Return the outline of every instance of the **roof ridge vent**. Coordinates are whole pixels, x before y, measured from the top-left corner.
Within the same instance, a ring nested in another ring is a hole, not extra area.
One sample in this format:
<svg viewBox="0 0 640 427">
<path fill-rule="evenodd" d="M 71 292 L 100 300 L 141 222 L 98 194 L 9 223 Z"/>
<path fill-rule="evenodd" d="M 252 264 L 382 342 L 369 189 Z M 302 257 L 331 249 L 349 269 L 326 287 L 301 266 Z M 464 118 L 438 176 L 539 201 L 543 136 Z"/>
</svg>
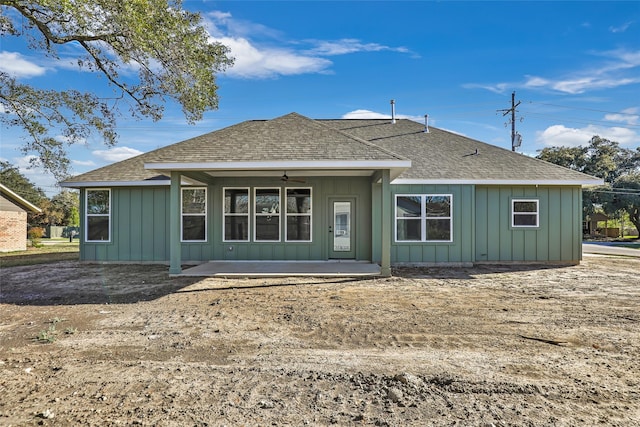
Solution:
<svg viewBox="0 0 640 427">
<path fill-rule="evenodd" d="M 390 102 L 391 106 L 391 124 L 395 124 L 396 123 L 395 112 L 395 100 L 393 99 L 392 98 Z"/>
</svg>

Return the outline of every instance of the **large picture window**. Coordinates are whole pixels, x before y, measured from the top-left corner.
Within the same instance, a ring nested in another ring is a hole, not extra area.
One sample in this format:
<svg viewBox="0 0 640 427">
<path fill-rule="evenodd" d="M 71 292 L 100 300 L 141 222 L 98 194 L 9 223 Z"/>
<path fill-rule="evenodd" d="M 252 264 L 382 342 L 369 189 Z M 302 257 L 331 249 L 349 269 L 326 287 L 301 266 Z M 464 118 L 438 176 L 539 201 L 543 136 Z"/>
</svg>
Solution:
<svg viewBox="0 0 640 427">
<path fill-rule="evenodd" d="M 85 201 L 86 205 L 85 229 L 85 241 L 90 242 L 110 242 L 110 236 L 111 200 L 111 193 L 110 189 L 90 189 L 86 191 L 86 197 Z"/>
<path fill-rule="evenodd" d="M 428 195 L 396 195 L 396 213 L 395 218 L 396 232 L 396 242 L 452 242 L 452 195 L 430 194 Z"/>
<path fill-rule="evenodd" d="M 181 196 L 181 218 L 182 220 L 181 235 L 181 241 L 206 241 L 207 192 L 205 188 L 183 188 Z"/>
<path fill-rule="evenodd" d="M 311 200 L 311 188 L 286 188 L 286 241 L 311 241 L 311 222 L 312 218 L 311 211 L 312 207 Z"/>
<path fill-rule="evenodd" d="M 539 227 L 539 200 L 535 199 L 512 199 L 512 227 Z"/>
<path fill-rule="evenodd" d="M 255 219 L 254 224 L 254 241 L 280 241 L 280 188 L 255 188 L 254 199 Z"/>
<path fill-rule="evenodd" d="M 224 188 L 224 209 L 223 215 L 224 217 L 223 229 L 224 241 L 249 241 L 249 188 Z"/>
</svg>

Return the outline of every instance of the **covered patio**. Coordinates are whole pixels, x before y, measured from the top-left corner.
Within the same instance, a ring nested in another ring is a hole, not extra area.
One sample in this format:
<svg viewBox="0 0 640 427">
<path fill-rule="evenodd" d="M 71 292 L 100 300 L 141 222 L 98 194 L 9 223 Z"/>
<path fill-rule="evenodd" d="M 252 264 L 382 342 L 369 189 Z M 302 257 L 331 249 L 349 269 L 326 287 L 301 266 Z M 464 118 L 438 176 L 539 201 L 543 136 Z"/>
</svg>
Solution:
<svg viewBox="0 0 640 427">
<path fill-rule="evenodd" d="M 329 277 L 377 276 L 382 273 L 379 264 L 351 260 L 347 261 L 329 260 L 331 261 L 210 261 L 184 270 L 180 273 L 171 275 L 175 277 L 191 276 L 196 277 L 287 277 L 298 276 Z"/>
</svg>

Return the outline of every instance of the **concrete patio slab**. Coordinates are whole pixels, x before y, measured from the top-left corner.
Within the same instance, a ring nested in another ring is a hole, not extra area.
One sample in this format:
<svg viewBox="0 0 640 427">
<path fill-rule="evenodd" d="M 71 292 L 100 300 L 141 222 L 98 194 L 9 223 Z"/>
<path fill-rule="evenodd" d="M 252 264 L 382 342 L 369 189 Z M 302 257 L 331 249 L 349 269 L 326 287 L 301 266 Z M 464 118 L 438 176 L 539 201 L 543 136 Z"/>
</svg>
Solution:
<svg viewBox="0 0 640 427">
<path fill-rule="evenodd" d="M 347 261 L 210 261 L 184 270 L 176 276 L 216 277 L 216 276 L 265 277 L 308 276 L 321 277 L 338 277 L 371 276 L 380 275 L 380 266 L 369 262 Z"/>
</svg>

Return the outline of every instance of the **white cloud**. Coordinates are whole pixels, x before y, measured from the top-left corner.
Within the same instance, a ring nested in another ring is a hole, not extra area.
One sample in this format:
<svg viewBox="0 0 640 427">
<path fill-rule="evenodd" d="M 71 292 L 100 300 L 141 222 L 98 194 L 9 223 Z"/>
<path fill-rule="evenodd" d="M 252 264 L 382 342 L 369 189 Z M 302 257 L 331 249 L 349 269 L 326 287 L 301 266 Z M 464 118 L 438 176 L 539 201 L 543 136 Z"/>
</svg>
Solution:
<svg viewBox="0 0 640 427">
<path fill-rule="evenodd" d="M 234 65 L 227 70 L 226 75 L 231 77 L 250 78 L 268 78 L 283 75 L 293 75 L 313 73 L 329 73 L 333 62 L 324 57 L 362 52 L 371 52 L 390 51 L 402 53 L 410 53 L 406 47 L 391 47 L 376 43 L 368 43 L 355 39 L 343 39 L 335 41 L 313 40 L 287 40 L 281 32 L 256 23 L 235 19 L 229 12 L 216 11 L 208 13 L 203 19 L 213 42 L 221 43 L 230 49 L 230 56 L 235 59 Z"/>
<path fill-rule="evenodd" d="M 29 60 L 19 53 L 16 52 L 0 51 L 0 70 L 16 78 L 28 78 L 42 75 L 46 72 L 46 68 L 40 66 Z"/>
<path fill-rule="evenodd" d="M 640 50 L 634 51 L 619 49 L 614 51 L 594 52 L 593 55 L 608 59 L 588 68 L 570 73 L 564 76 L 551 77 L 547 78 L 534 75 L 527 75 L 521 82 L 504 82 L 489 84 L 470 83 L 462 86 L 466 88 L 478 88 L 487 90 L 497 93 L 503 93 L 509 90 L 521 88 L 547 90 L 568 94 L 580 94 L 592 90 L 608 89 L 640 83 L 640 78 L 636 74 L 630 75 L 622 74 L 640 67 Z"/>
<path fill-rule="evenodd" d="M 266 78 L 281 75 L 290 75 L 325 72 L 332 65 L 331 61 L 323 58 L 300 54 L 294 51 L 280 48 L 260 47 L 252 44 L 249 40 L 242 38 L 223 37 L 214 40 L 228 47 L 235 60 L 233 67 L 227 70 L 226 75 L 247 78 L 253 77 Z"/>
<path fill-rule="evenodd" d="M 107 150 L 98 150 L 92 151 L 92 154 L 102 160 L 108 162 L 116 162 L 124 160 L 142 154 L 143 152 L 133 148 L 127 147 L 117 147 Z"/>
<path fill-rule="evenodd" d="M 583 128 L 569 128 L 562 125 L 553 125 L 542 131 L 536 132 L 536 143 L 546 146 L 576 146 L 588 144 L 592 137 L 597 135 L 603 138 L 618 142 L 623 146 L 628 145 L 636 145 L 640 143 L 640 134 L 633 130 L 622 127 L 606 127 L 593 125 L 589 125 Z"/>
<path fill-rule="evenodd" d="M 384 114 L 362 109 L 358 109 L 344 114 L 341 118 L 344 119 L 391 119 L 391 114 Z"/>
<path fill-rule="evenodd" d="M 394 48 L 376 43 L 364 43 L 356 39 L 340 39 L 342 40 L 332 41 L 312 40 L 311 43 L 317 45 L 307 51 L 313 54 L 328 56 L 341 55 L 359 52 L 368 52 L 393 51 L 402 53 L 406 53 L 410 52 L 407 48 L 401 47 Z"/>
<path fill-rule="evenodd" d="M 624 23 L 616 27 L 612 26 L 609 27 L 609 31 L 613 33 L 618 33 L 625 32 L 633 23 L 633 21 L 629 21 L 629 22 Z"/>
<path fill-rule="evenodd" d="M 619 113 L 609 113 L 604 116 L 605 120 L 625 123 L 628 125 L 636 125 L 640 123 L 640 108 L 630 108 L 623 110 Z"/>
<path fill-rule="evenodd" d="M 94 161 L 90 160 L 86 161 L 76 160 L 71 160 L 71 163 L 74 165 L 87 167 L 91 167 L 96 166 L 96 163 Z"/>
<path fill-rule="evenodd" d="M 378 113 L 374 111 L 362 109 L 359 109 L 343 114 L 341 118 L 344 119 L 391 119 L 391 114 Z M 424 116 L 415 116 L 399 114 L 396 114 L 396 119 L 406 119 L 422 123 L 424 123 Z"/>
</svg>

